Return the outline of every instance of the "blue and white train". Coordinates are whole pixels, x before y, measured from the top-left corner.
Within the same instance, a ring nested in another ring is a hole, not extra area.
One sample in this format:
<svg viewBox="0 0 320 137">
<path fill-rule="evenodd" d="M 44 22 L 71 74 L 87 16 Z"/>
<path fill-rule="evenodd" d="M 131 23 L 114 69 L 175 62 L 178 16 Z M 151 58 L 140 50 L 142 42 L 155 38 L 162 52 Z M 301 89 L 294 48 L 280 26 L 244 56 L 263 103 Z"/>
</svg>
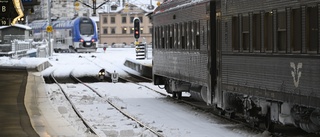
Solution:
<svg viewBox="0 0 320 137">
<path fill-rule="evenodd" d="M 78 17 L 74 19 L 72 19 L 60 18 L 60 19 L 52 21 L 52 25 L 53 29 L 52 34 L 53 44 L 53 48 L 55 52 L 73 51 L 78 52 L 95 52 L 97 48 L 98 36 L 97 31 L 97 27 L 95 21 L 88 17 Z M 28 25 L 32 28 L 32 34 L 35 41 L 39 41 L 48 38 L 47 34 L 46 29 L 48 25 L 48 21 L 46 20 L 36 20 L 32 22 Z"/>
</svg>

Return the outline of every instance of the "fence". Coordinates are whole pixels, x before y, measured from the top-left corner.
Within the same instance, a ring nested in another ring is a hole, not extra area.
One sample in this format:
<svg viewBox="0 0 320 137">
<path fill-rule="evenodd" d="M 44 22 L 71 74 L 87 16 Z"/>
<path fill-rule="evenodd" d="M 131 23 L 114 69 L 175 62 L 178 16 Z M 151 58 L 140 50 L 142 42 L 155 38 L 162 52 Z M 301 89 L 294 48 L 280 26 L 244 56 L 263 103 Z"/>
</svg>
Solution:
<svg viewBox="0 0 320 137">
<path fill-rule="evenodd" d="M 11 44 L 0 44 L 0 56 L 6 56 L 10 57 L 15 58 L 26 56 L 33 54 L 33 56 L 37 56 L 35 54 L 36 51 L 38 53 L 38 57 L 40 54 L 40 57 L 44 57 L 47 56 L 42 54 L 47 54 L 47 41 L 37 42 L 32 41 L 34 40 L 18 40 L 16 39 L 11 41 Z M 32 51 L 35 53 L 30 53 L 30 51 Z M 36 48 L 38 50 L 35 50 Z M 32 50 L 33 48 L 34 50 Z M 44 52 L 46 53 L 43 53 Z"/>
</svg>

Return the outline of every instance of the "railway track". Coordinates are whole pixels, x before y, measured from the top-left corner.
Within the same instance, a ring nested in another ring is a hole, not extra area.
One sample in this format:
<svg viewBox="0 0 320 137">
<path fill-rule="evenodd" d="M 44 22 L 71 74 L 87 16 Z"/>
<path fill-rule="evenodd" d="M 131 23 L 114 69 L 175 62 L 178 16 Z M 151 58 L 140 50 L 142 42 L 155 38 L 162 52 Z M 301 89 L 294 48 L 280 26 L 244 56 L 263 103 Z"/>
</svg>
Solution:
<svg viewBox="0 0 320 137">
<path fill-rule="evenodd" d="M 63 93 L 69 103 L 71 104 L 72 108 L 74 111 L 82 121 L 87 128 L 88 128 L 90 132 L 96 135 L 97 135 L 97 129 L 89 124 L 77 109 L 75 105 L 65 92 L 63 88 L 53 75 L 51 73 L 50 77 L 59 87 Z M 118 111 L 124 116 L 136 122 L 139 126 L 144 128 L 148 130 L 156 136 L 161 137 L 163 137 L 163 135 L 158 132 L 132 116 L 128 113 L 122 110 L 122 108 L 114 104 L 111 100 L 107 99 L 106 98 L 106 102 L 111 106 Z M 97 91 L 93 88 L 91 87 L 87 84 L 83 82 L 78 78 L 70 74 L 70 80 L 71 78 L 74 82 L 72 83 L 76 83 L 84 85 L 86 87 L 92 91 L 97 96 L 100 98 L 103 98 L 103 95 L 102 95 Z"/>
<path fill-rule="evenodd" d="M 53 82 L 57 84 L 61 90 L 63 94 L 69 103 L 70 103 L 73 110 L 81 120 L 90 132 L 96 135 L 97 135 L 97 133 L 96 129 L 95 129 L 89 125 L 87 121 L 86 121 L 78 110 L 75 105 L 71 100 L 62 87 L 55 77 L 54 78 L 53 73 L 50 74 L 50 79 L 54 81 Z"/>
</svg>

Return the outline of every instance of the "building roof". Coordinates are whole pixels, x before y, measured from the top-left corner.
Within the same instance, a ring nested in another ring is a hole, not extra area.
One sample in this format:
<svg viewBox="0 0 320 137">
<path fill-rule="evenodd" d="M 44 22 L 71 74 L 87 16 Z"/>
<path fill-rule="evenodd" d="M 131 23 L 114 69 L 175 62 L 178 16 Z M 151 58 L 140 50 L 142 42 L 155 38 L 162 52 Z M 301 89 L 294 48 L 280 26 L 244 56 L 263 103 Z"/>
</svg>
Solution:
<svg viewBox="0 0 320 137">
<path fill-rule="evenodd" d="M 157 2 L 159 1 L 151 0 L 129 0 L 131 1 L 127 1 L 125 4 L 128 4 L 130 6 L 134 6 L 139 8 L 144 11 L 148 13 L 151 12 L 153 12 L 156 7 L 157 7 Z M 125 8 L 124 3 L 120 2 L 110 2 L 109 4 L 105 4 L 105 7 L 97 12 L 100 13 L 104 13 L 109 12 L 116 13 L 121 11 L 125 9 Z M 110 7 L 113 6 L 118 7 L 114 10 L 111 10 Z"/>
<path fill-rule="evenodd" d="M 30 27 L 26 25 L 18 24 L 13 24 L 15 25 L 7 26 L 0 26 L 0 30 L 3 29 L 11 27 L 16 27 L 21 28 L 27 30 L 31 30 L 31 27 Z"/>
</svg>

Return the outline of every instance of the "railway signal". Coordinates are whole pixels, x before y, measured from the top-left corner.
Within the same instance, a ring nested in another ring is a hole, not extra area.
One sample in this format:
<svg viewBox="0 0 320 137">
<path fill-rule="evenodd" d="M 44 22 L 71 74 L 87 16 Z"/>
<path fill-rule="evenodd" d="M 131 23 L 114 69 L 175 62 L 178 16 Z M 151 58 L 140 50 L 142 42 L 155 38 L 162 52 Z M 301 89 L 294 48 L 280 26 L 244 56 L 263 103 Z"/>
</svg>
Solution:
<svg viewBox="0 0 320 137">
<path fill-rule="evenodd" d="M 136 42 L 139 38 L 140 36 L 140 19 L 136 17 L 136 19 L 135 17 L 133 21 L 134 25 L 134 38 L 136 38 Z"/>
</svg>

